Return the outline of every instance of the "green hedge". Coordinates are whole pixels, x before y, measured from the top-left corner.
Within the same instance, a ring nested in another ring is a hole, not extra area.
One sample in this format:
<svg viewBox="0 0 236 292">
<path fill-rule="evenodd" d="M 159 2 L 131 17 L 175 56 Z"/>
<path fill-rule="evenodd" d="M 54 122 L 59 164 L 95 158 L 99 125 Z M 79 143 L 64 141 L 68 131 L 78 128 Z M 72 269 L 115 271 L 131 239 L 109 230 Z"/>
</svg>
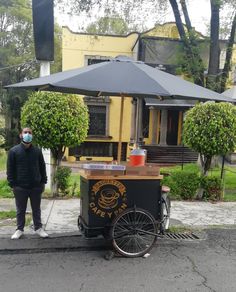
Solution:
<svg viewBox="0 0 236 292">
<path fill-rule="evenodd" d="M 204 190 L 202 199 L 207 200 L 220 200 L 222 197 L 223 187 L 222 180 L 218 177 L 212 176 L 208 177 L 200 176 L 198 171 L 190 171 L 172 170 L 168 176 L 164 176 L 164 178 L 162 181 L 162 185 L 166 185 L 170 187 L 170 195 L 172 199 L 192 200 L 196 198 L 196 192 L 199 188 L 203 188 Z"/>
<path fill-rule="evenodd" d="M 223 187 L 222 180 L 218 177 L 202 177 L 201 180 L 201 186 L 204 190 L 203 197 L 203 199 L 210 200 L 215 200 L 213 201 L 220 200 L 222 197 Z"/>
<path fill-rule="evenodd" d="M 70 168 L 66 166 L 59 166 L 55 175 L 55 179 L 58 185 L 58 187 L 61 193 L 66 194 L 68 194 L 69 190 L 69 180 L 71 173 L 72 172 Z"/>
<path fill-rule="evenodd" d="M 199 176 L 197 172 L 176 171 L 172 171 L 172 173 L 168 176 L 164 177 L 163 182 L 162 180 L 162 185 L 168 185 L 170 188 L 170 194 L 171 198 L 175 199 L 179 199 L 190 200 L 195 198 L 196 192 L 199 187 L 200 181 Z"/>
</svg>

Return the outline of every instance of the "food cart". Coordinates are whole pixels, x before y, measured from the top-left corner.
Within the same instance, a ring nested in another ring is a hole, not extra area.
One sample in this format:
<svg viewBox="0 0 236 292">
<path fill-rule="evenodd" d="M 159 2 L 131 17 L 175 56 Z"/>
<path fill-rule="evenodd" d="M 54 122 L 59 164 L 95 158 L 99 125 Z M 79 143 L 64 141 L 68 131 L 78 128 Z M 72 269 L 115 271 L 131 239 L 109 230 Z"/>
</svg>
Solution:
<svg viewBox="0 0 236 292">
<path fill-rule="evenodd" d="M 101 235 L 110 240 L 115 250 L 122 255 L 129 257 L 133 257 L 142 256 L 150 250 L 156 241 L 158 234 L 163 232 L 168 226 L 170 210 L 170 202 L 166 193 L 167 189 L 162 190 L 160 182 L 163 177 L 154 169 L 147 166 L 139 167 L 129 167 L 122 169 L 123 166 L 114 165 L 107 169 L 88 169 L 81 172 L 80 182 L 81 206 L 80 214 L 78 222 L 80 229 L 86 238 L 95 237 Z"/>
</svg>

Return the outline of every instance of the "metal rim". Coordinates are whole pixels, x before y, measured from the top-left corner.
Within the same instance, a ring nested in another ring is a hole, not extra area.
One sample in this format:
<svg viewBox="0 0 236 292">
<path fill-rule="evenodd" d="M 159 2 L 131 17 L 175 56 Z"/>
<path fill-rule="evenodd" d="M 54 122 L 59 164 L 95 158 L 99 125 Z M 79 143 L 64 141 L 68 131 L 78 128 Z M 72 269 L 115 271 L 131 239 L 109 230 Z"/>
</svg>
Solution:
<svg viewBox="0 0 236 292">
<path fill-rule="evenodd" d="M 132 208 L 134 209 L 129 209 L 121 213 L 115 218 L 111 231 L 112 244 L 116 251 L 125 256 L 130 257 L 137 257 L 142 256 L 148 252 L 152 247 L 156 240 L 157 236 L 157 229 L 156 225 L 155 220 L 152 215 L 148 212 L 144 210 L 137 208 Z"/>
</svg>

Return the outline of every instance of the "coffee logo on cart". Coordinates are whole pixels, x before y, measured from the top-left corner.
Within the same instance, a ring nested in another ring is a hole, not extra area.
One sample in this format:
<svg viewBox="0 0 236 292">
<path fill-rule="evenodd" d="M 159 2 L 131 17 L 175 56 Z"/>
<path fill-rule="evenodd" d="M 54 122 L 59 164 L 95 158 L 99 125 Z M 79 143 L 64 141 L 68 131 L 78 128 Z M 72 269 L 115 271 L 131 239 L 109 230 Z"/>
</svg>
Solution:
<svg viewBox="0 0 236 292">
<path fill-rule="evenodd" d="M 127 208 L 127 203 L 126 188 L 120 181 L 114 180 L 102 180 L 94 184 L 91 191 L 90 209 L 96 215 L 104 218 L 107 217 L 111 218 L 113 213 L 116 215 L 120 213 Z"/>
</svg>

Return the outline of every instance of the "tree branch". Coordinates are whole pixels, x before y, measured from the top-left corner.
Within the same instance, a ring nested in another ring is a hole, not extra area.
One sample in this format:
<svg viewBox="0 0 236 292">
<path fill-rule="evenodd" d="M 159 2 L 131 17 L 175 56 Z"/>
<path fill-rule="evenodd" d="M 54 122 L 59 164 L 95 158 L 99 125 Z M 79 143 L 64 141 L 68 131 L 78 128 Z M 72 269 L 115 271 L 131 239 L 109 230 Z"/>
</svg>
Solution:
<svg viewBox="0 0 236 292">
<path fill-rule="evenodd" d="M 231 62 L 233 47 L 235 38 L 236 28 L 236 11 L 235 13 L 232 24 L 230 35 L 228 42 L 226 53 L 225 63 L 224 65 L 223 72 L 221 78 L 221 92 L 225 91 L 226 87 L 226 82 L 229 74 Z"/>
<path fill-rule="evenodd" d="M 185 0 L 180 0 L 180 2 L 184 16 L 186 25 L 189 33 L 192 31 L 192 27 L 188 12 L 186 2 Z"/>
<path fill-rule="evenodd" d="M 198 45 L 195 39 L 195 37 L 190 28 L 191 24 L 190 19 L 189 21 L 190 25 L 189 28 L 189 32 L 190 30 L 189 36 L 187 36 L 181 18 L 178 6 L 176 0 L 169 0 L 170 3 L 175 17 L 176 23 L 181 40 L 183 41 L 184 47 L 188 61 L 188 67 L 194 80 L 194 83 L 200 85 L 200 86 L 204 86 L 204 68 L 202 60 L 199 52 Z M 182 4 L 184 1 L 185 6 L 185 10 L 186 16 L 187 18 L 187 9 L 186 4 L 184 0 L 182 0 Z"/>
<path fill-rule="evenodd" d="M 172 8 L 175 18 L 176 22 L 176 26 L 177 26 L 180 37 L 182 40 L 186 39 L 186 35 L 183 24 L 181 18 L 177 2 L 175 1 L 177 0 L 169 0 L 170 4 L 171 4 Z"/>
</svg>

